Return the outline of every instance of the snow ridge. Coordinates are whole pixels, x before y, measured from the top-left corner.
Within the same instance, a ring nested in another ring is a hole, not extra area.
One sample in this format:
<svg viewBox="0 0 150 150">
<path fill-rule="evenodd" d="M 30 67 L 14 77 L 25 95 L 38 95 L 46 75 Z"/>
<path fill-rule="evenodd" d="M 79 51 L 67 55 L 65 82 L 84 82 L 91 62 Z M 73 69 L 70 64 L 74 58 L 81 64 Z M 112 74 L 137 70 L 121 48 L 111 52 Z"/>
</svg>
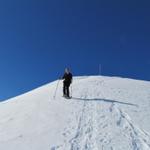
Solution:
<svg viewBox="0 0 150 150">
<path fill-rule="evenodd" d="M 72 89 L 72 99 L 66 99 L 62 97 L 62 82 L 59 84 L 55 99 L 54 96 L 55 91 L 58 81 L 53 82 L 35 90 L 0 104 L 0 149 L 5 150 L 73 150 L 150 150 L 150 113 L 149 109 L 150 105 L 149 101 L 150 95 L 150 84 L 149 82 L 118 78 L 114 77 L 90 76 L 74 78 Z"/>
</svg>

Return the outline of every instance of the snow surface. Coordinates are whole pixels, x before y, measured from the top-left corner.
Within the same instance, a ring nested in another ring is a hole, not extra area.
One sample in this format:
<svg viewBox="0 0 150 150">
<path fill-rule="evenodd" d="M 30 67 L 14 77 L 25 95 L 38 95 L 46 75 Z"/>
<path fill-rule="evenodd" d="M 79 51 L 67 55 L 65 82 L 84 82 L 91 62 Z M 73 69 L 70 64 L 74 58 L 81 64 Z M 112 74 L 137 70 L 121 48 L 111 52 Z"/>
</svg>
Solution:
<svg viewBox="0 0 150 150">
<path fill-rule="evenodd" d="M 113 77 L 92 76 L 75 77 L 71 87 L 72 95 L 72 99 L 66 99 L 62 97 L 62 82 L 60 80 L 55 99 L 54 96 L 55 90 L 58 80 L 27 93 L 0 103 L 0 150 L 150 150 L 150 82 L 146 81 L 141 81 L 129 79 Z"/>
</svg>

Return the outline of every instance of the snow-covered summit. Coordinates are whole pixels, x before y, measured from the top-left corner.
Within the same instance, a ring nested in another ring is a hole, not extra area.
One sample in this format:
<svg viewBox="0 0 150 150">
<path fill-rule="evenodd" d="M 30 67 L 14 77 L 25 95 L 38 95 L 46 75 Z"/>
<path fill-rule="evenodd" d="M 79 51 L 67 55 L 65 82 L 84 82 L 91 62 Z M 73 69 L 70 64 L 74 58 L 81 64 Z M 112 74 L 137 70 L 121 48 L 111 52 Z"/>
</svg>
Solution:
<svg viewBox="0 0 150 150">
<path fill-rule="evenodd" d="M 55 91 L 58 81 L 55 81 L 25 94 L 0 103 L 0 150 L 150 150 L 150 82 L 113 77 L 93 76 L 75 77 L 71 88 L 72 99 L 64 99 L 62 96 L 62 80 L 59 84 L 55 99 L 54 98 Z"/>
</svg>

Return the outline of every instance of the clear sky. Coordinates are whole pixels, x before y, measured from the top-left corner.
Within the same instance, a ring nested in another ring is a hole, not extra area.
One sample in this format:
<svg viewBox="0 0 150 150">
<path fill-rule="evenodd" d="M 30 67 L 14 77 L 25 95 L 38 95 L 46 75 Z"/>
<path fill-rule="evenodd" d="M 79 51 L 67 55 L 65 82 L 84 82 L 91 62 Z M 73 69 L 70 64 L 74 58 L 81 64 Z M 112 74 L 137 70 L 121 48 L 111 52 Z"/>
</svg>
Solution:
<svg viewBox="0 0 150 150">
<path fill-rule="evenodd" d="M 65 67 L 70 67 L 74 75 L 93 75 L 98 74 L 98 68 L 99 64 L 102 64 L 102 74 L 108 76 L 118 76 L 146 80 L 150 80 L 150 1 L 148 0 L 98 0 L 27 0 L 1 0 L 0 3 L 0 101 L 9 98 L 31 90 L 42 85 L 50 82 L 56 79 L 62 75 Z"/>
</svg>

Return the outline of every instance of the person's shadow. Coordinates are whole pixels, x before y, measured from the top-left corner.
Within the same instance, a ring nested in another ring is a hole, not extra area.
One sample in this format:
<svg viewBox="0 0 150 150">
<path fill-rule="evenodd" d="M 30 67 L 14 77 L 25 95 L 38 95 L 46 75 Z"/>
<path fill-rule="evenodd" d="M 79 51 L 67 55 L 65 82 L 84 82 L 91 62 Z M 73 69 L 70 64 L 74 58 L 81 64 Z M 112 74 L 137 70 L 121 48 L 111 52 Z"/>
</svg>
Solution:
<svg viewBox="0 0 150 150">
<path fill-rule="evenodd" d="M 102 98 L 104 99 L 98 98 L 94 98 L 88 99 L 90 98 L 86 99 L 88 98 L 84 98 L 72 97 L 72 99 L 82 101 L 101 101 L 109 103 L 116 103 L 124 105 L 136 106 L 137 107 L 139 106 L 136 104 L 128 103 L 115 100 L 113 100 Z"/>
</svg>

